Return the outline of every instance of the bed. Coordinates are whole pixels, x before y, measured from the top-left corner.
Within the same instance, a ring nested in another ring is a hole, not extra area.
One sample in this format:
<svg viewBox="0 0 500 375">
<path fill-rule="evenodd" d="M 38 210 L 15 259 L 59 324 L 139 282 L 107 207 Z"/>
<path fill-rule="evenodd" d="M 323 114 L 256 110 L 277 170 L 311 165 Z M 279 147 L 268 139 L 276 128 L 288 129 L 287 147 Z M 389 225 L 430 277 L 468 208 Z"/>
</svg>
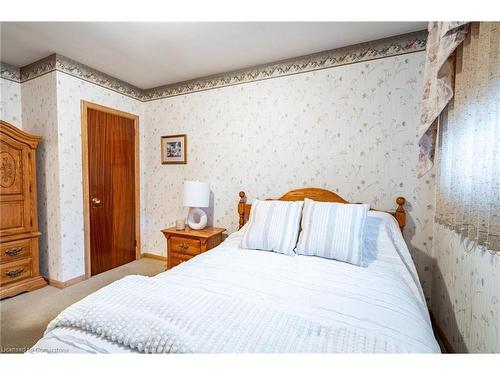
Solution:
<svg viewBox="0 0 500 375">
<path fill-rule="evenodd" d="M 154 277 L 128 276 L 103 288 L 64 310 L 49 325 L 43 337 L 30 349 L 31 353 L 304 353 L 440 353 L 439 347 L 434 337 L 425 301 L 415 268 L 401 232 L 405 222 L 404 199 L 399 197 L 397 210 L 393 212 L 370 211 L 365 223 L 365 267 L 359 267 L 347 263 L 311 256 L 288 256 L 271 252 L 243 249 L 239 247 L 251 207 L 241 192 L 238 207 L 241 228 L 217 247 Z M 306 198 L 347 203 L 335 193 L 320 189 L 298 189 L 285 194 L 281 200 L 302 200 Z"/>
</svg>

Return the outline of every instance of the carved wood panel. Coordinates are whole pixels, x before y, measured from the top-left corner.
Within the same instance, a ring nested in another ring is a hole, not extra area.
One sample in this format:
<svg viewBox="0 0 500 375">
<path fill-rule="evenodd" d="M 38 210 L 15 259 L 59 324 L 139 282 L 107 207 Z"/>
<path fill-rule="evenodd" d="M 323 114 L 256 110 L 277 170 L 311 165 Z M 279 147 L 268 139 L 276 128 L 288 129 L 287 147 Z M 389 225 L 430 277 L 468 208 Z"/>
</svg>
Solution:
<svg viewBox="0 0 500 375">
<path fill-rule="evenodd" d="M 23 165 L 22 161 L 23 155 L 23 148 L 21 144 L 9 138 L 5 137 L 0 142 L 0 195 L 23 194 Z"/>
<path fill-rule="evenodd" d="M 24 175 L 29 171 L 28 158 L 29 150 L 30 146 L 11 137 L 3 136 L 0 141 L 0 209 L 2 213 L 0 220 L 0 236 L 18 233 L 22 233 L 30 231 L 30 203 L 29 182 L 24 180 Z"/>
</svg>

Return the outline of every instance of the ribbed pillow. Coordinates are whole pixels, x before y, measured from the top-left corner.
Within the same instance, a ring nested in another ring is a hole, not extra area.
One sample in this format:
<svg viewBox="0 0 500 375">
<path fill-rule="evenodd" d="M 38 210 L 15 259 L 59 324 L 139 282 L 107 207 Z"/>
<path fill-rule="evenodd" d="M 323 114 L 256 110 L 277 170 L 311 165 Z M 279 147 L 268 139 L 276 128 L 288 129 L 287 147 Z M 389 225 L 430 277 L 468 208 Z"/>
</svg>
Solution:
<svg viewBox="0 0 500 375">
<path fill-rule="evenodd" d="M 300 230 L 300 222 L 302 213 L 303 201 L 297 201 L 292 202 L 284 201 L 265 201 L 255 200 L 252 206 L 247 228 L 242 238 L 240 248 L 272 251 L 288 255 L 292 255 L 297 242 L 298 234 Z"/>
<path fill-rule="evenodd" d="M 305 199 L 302 221 L 302 228 L 296 249 L 297 254 L 315 256 L 337 260 L 350 263 L 358 266 L 362 265 L 363 241 L 363 234 L 364 226 L 369 206 L 368 204 L 348 204 L 338 203 L 316 202 L 309 199 Z"/>
</svg>

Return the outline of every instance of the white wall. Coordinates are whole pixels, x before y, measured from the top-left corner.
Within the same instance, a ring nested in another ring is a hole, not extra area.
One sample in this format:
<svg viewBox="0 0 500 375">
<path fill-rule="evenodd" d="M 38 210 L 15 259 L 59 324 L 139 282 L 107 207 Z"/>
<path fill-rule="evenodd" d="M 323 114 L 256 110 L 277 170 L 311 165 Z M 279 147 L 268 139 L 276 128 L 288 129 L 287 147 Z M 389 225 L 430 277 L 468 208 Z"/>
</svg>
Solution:
<svg viewBox="0 0 500 375">
<path fill-rule="evenodd" d="M 22 107 L 21 84 L 17 82 L 14 82 L 0 77 L 0 119 L 1 119 L 10 123 L 21 129 L 23 128 L 22 119 Z"/>
<path fill-rule="evenodd" d="M 378 209 L 395 210 L 395 198 L 400 195 L 408 199 L 409 221 L 405 232 L 427 296 L 430 296 L 434 184 L 432 172 L 423 179 L 416 179 L 415 168 L 418 152 L 416 126 L 418 122 L 424 52 L 407 55 L 383 59 L 179 96 L 145 103 L 145 145 L 144 154 L 146 197 L 146 227 L 143 233 L 143 251 L 164 255 L 165 244 L 160 229 L 185 216 L 186 210 L 182 206 L 182 186 L 185 179 L 196 179 L 209 181 L 214 197 L 215 224 L 233 231 L 237 228 L 236 206 L 240 189 L 248 193 L 249 199 L 277 197 L 291 189 L 306 186 L 322 187 L 335 190 L 347 200 L 369 202 Z M 160 136 L 180 133 L 188 134 L 188 165 L 160 165 Z"/>
</svg>

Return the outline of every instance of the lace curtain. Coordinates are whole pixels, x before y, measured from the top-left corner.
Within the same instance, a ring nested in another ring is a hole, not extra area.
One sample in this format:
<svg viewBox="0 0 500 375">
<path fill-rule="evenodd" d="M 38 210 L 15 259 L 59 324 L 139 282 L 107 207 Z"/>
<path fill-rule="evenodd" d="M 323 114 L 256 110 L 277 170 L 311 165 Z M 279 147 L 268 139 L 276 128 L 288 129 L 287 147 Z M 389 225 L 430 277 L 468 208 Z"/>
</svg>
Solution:
<svg viewBox="0 0 500 375">
<path fill-rule="evenodd" d="M 420 178 L 432 168 L 434 161 L 434 153 L 438 124 L 438 119 L 440 114 L 449 102 L 453 96 L 453 71 L 454 67 L 452 55 L 455 50 L 464 39 L 467 31 L 467 22 L 430 22 L 428 26 L 428 34 L 426 50 L 426 60 L 424 76 L 424 84 L 422 96 L 422 108 L 421 121 L 419 129 L 420 136 L 419 141 L 420 152 L 417 167 L 417 174 Z"/>
<path fill-rule="evenodd" d="M 436 221 L 491 250 L 500 251 L 500 68 L 500 23 L 471 23 L 465 41 L 457 48 L 455 71 L 454 96 L 439 118 L 439 132 L 437 152 L 437 178 Z"/>
</svg>

